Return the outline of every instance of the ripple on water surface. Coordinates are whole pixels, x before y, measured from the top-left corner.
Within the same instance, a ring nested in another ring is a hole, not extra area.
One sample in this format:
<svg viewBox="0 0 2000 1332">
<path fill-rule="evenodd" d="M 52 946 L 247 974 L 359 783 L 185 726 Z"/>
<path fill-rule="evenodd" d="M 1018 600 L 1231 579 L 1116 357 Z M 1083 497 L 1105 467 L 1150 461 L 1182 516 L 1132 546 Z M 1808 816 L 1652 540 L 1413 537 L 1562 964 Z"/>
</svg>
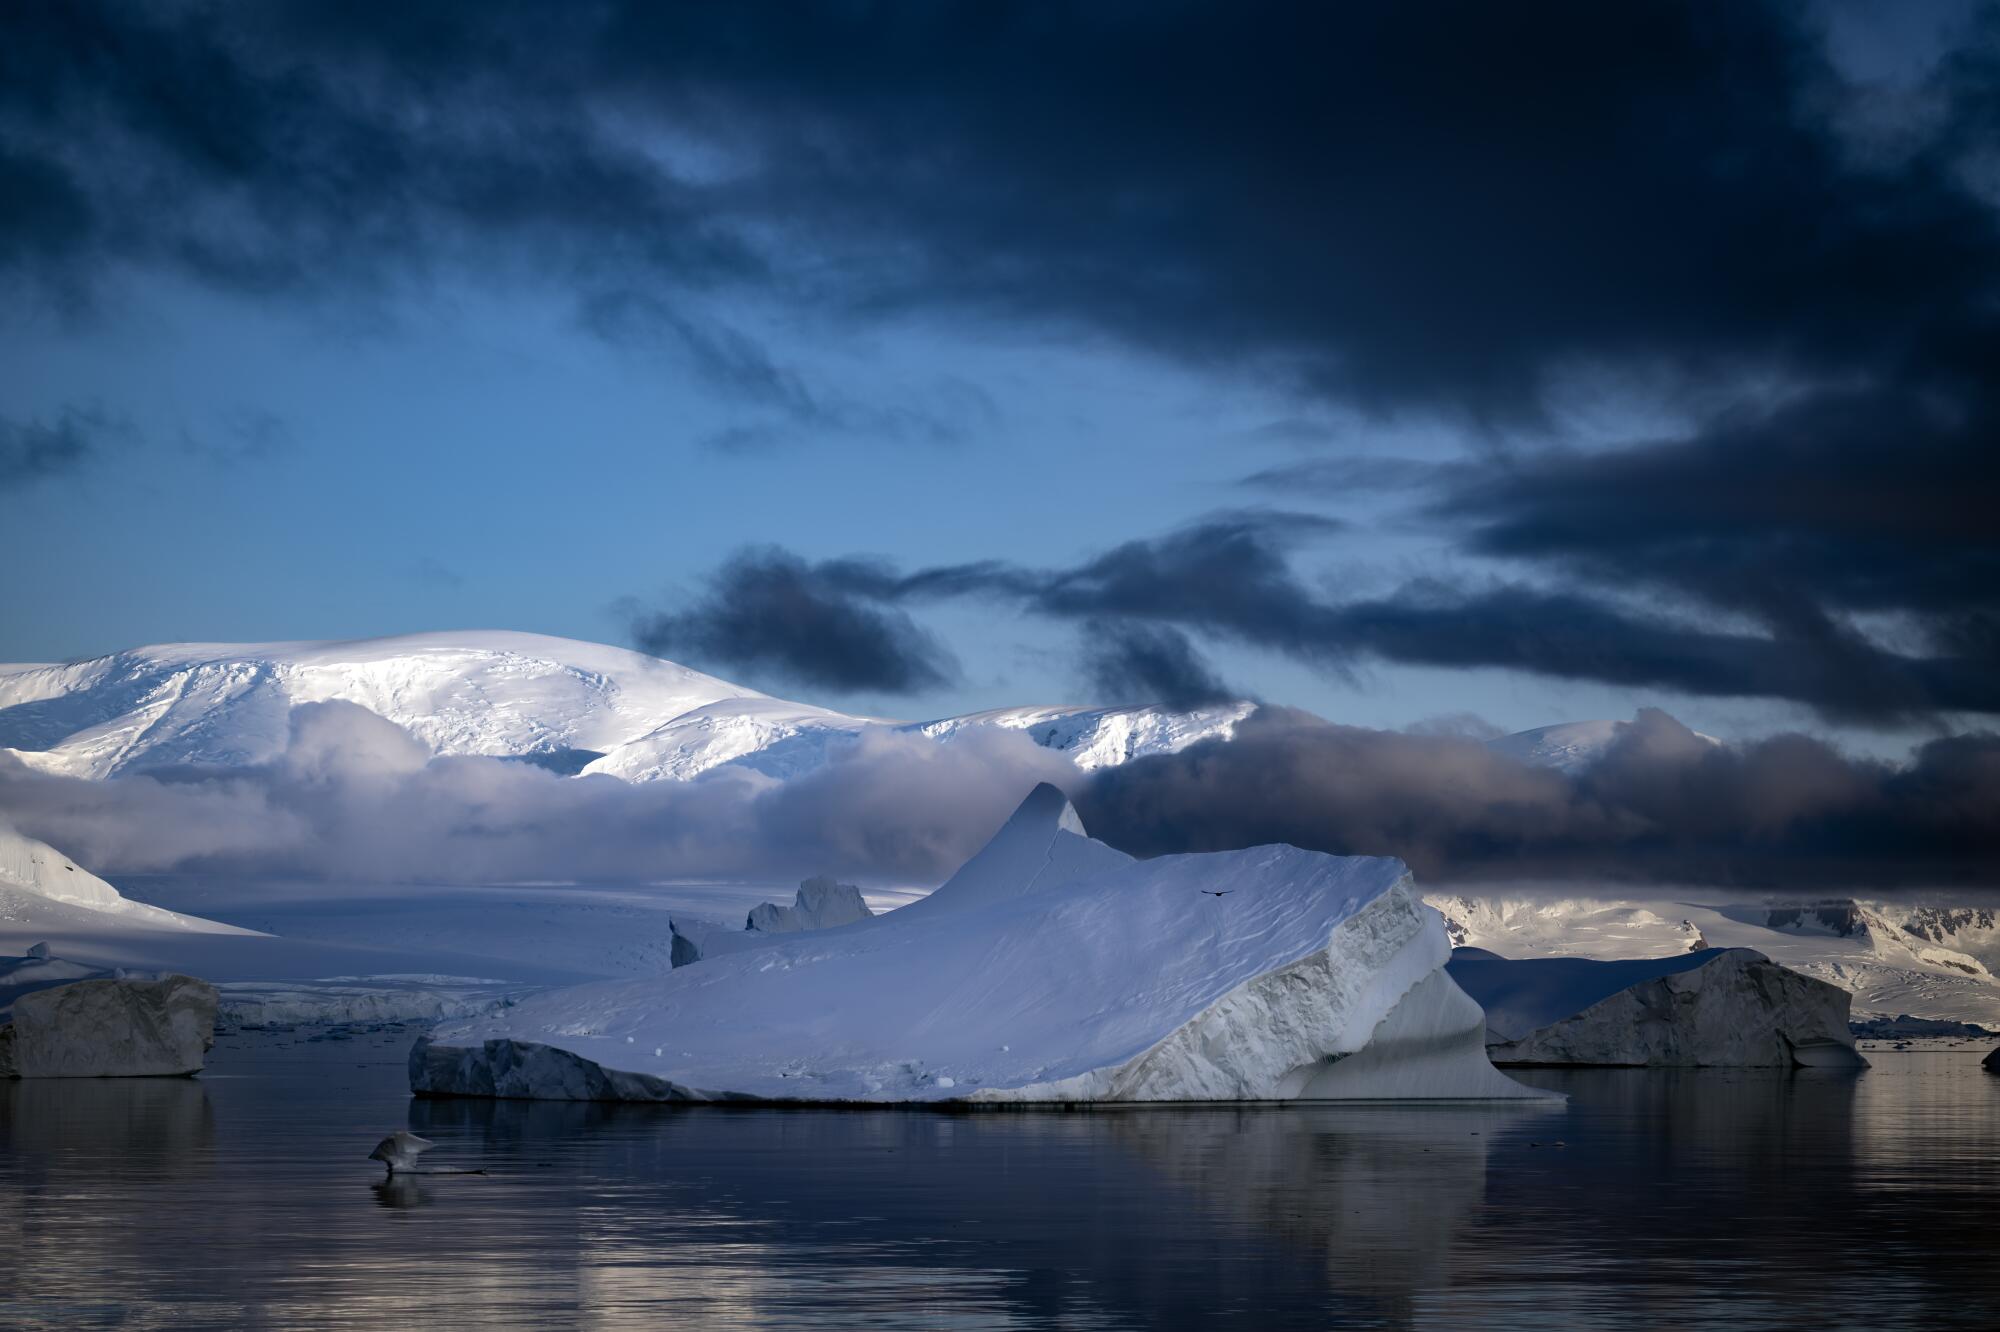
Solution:
<svg viewBox="0 0 2000 1332">
<path fill-rule="evenodd" d="M 1733 1327 L 1990 1328 L 2000 1320 L 2000 1078 L 1981 1072 L 1977 1052 L 1880 1053 L 1866 1074 L 1540 1070 L 1523 1078 L 1570 1094 L 1568 1106 L 1308 1106 L 960 1114 L 412 1100 L 402 1067 L 412 1032 L 331 1041 L 278 1032 L 225 1036 L 201 1080 L 0 1083 L 0 1326 L 606 1326 L 1134 1327 L 1226 1323 L 1254 1326 L 1619 1327 L 1724 1322 Z M 491 1173 L 383 1179 L 365 1153 L 396 1127 L 436 1140 L 430 1160 Z"/>
</svg>

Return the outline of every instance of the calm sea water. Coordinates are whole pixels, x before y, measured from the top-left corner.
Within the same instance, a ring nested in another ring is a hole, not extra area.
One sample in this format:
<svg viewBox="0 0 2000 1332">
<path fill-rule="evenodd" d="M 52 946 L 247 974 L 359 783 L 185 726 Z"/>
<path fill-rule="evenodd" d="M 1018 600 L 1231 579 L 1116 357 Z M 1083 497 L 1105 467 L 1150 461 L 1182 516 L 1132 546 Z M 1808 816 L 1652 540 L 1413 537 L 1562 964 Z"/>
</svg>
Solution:
<svg viewBox="0 0 2000 1332">
<path fill-rule="evenodd" d="M 2000 1079 L 1979 1070 L 1977 1052 L 1879 1054 L 1865 1075 L 1609 1071 L 1529 1074 L 1573 1099 L 1559 1111 L 1387 1106 L 941 1114 L 414 1101 L 404 1090 L 405 1032 L 326 1042 L 273 1034 L 225 1036 L 199 1081 L 0 1083 L 0 1325 L 32 1327 L 1041 1327 L 1276 1326 L 1993 1328 L 2000 1325 Z M 383 1180 L 366 1152 L 397 1127 L 436 1139 L 435 1162 L 488 1168 L 490 1175 Z"/>
</svg>

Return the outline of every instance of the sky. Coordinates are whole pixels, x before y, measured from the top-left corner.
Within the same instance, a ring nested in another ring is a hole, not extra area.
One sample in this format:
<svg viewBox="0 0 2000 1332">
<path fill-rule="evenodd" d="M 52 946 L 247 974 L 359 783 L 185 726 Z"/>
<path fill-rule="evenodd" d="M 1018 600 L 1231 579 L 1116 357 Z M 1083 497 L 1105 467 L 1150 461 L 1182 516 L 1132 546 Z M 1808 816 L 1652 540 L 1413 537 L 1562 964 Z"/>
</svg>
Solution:
<svg viewBox="0 0 2000 1332">
<path fill-rule="evenodd" d="M 1653 708 L 1730 738 L 1804 729 L 1869 753 L 1990 729 L 2000 702 L 2000 489 L 1988 460 L 2000 421 L 2000 13 L 1979 3 L 1143 5 L 110 4 L 6 2 L 0 93 L 0 661 L 58 661 L 150 642 L 357 637 L 451 628 L 512 628 L 636 646 L 786 696 L 903 718 L 1030 702 L 1175 702 L 1242 694 L 1356 725 L 1470 735 Z"/>
</svg>

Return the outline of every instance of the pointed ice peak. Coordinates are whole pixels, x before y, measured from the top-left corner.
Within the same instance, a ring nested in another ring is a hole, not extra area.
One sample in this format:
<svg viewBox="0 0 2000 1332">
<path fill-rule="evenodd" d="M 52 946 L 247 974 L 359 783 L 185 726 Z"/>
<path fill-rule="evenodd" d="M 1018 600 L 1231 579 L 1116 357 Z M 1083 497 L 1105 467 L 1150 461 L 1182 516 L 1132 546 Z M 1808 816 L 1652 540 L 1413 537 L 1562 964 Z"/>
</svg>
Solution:
<svg viewBox="0 0 2000 1332">
<path fill-rule="evenodd" d="M 1053 784 L 1040 783 L 1032 790 L 987 844 L 928 898 L 905 909 L 963 909 L 1029 893 L 1045 891 L 1130 862 L 1130 857 L 1090 838 L 1068 798 Z"/>
<path fill-rule="evenodd" d="M 1016 809 L 1002 829 L 1023 825 L 1059 829 L 1085 837 L 1089 836 L 1068 797 L 1059 788 L 1046 781 L 1036 785 Z"/>
<path fill-rule="evenodd" d="M 1088 838 L 1089 835 L 1072 803 L 1066 800 L 1058 824 L 1059 829 L 1070 832 L 1078 836 Z"/>
</svg>

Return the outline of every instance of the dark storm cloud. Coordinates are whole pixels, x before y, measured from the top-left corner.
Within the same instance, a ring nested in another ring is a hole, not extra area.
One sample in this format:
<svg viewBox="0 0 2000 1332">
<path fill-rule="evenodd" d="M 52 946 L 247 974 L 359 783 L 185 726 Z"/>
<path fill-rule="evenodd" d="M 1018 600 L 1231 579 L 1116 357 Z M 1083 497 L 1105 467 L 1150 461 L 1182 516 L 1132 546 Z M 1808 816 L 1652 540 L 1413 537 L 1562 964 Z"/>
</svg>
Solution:
<svg viewBox="0 0 2000 1332">
<path fill-rule="evenodd" d="M 1693 692 L 1737 692 L 1798 698 L 1835 715 L 1889 720 L 1938 711 L 1995 711 L 1993 625 L 2000 622 L 2000 489 L 1992 459 L 2000 442 L 2000 397 L 1987 382 L 1943 373 L 1935 383 L 1810 390 L 1772 407 L 1730 409 L 1685 437 L 1611 451 L 1548 454 L 1441 472 L 1431 512 L 1471 554 L 1530 564 L 1544 577 L 1573 587 L 1630 587 L 1746 619 L 1758 628 L 1757 640 L 1688 642 L 1690 650 L 1724 649 L 1715 667 L 1744 681 L 1739 689 L 1700 687 Z M 1883 646 L 1884 628 L 1863 629 L 1867 617 L 1888 618 L 1887 632 L 1907 640 L 1903 653 Z"/>
<path fill-rule="evenodd" d="M 1205 634 L 1284 655 L 1336 676 L 1372 660 L 1450 668 L 1497 667 L 1548 676 L 1706 696 L 1771 698 L 1800 702 L 1844 721 L 1891 722 L 1941 712 L 2000 712 L 2000 674 L 1990 668 L 1994 636 L 1989 619 L 1961 619 L 1958 641 L 1933 652 L 1903 653 L 1878 645 L 1835 621 L 1799 613 L 1774 632 L 1746 631 L 1614 603 L 1588 593 L 1529 583 L 1412 581 L 1385 595 L 1344 599 L 1309 587 L 1293 569 L 1295 548 L 1334 525 L 1293 514 L 1248 512 L 1218 515 L 1156 538 L 1128 542 L 1064 570 L 988 562 L 900 573 L 882 564 L 834 561 L 815 567 L 818 576 L 875 605 L 970 597 L 1001 599 L 1044 617 L 1086 625 L 1143 623 Z"/>
<path fill-rule="evenodd" d="M 716 573 L 706 594 L 684 610 L 643 613 L 634 620 L 633 639 L 645 650 L 714 669 L 739 669 L 752 676 L 847 692 L 911 693 L 947 684 L 957 673 L 952 656 L 903 612 L 859 598 L 841 579 L 784 551 L 769 549 L 742 551 Z"/>
<path fill-rule="evenodd" d="M 1854 82 L 1829 59 L 1822 5 L 1667 0 L 1110 6 L 495 4 L 131 5 L 73 0 L 15 5 L 0 50 L 0 262 L 68 300 L 116 265 L 158 266 L 245 293 L 333 295 L 453 271 L 565 283 L 606 330 L 640 309 L 662 316 L 687 360 L 766 414 L 711 435 L 717 448 L 753 449 L 806 433 L 950 435 L 951 413 L 863 409 L 690 310 L 750 292 L 839 321 L 911 315 L 940 326 L 1069 328 L 1208 370 L 1249 367 L 1344 407 L 1426 415 L 1489 443 L 1554 430 L 1550 387 L 1579 372 L 1645 380 L 1697 419 L 1685 437 L 1643 447 L 1515 457 L 1439 476 L 1438 517 L 1473 554 L 1526 566 L 1486 583 L 1413 586 L 1369 600 L 1307 591 L 1268 534 L 1205 528 L 1126 546 L 1069 571 L 982 565 L 844 583 L 831 566 L 805 603 L 856 629 L 855 667 L 794 678 L 920 682 L 941 677 L 936 651 L 890 603 L 953 591 L 1008 596 L 1059 619 L 1143 621 L 1237 639 L 1338 671 L 1357 658 L 1512 669 L 1693 693 L 1784 698 L 1864 721 L 1994 709 L 1994 456 L 2000 440 L 2000 277 L 1990 146 L 2000 125 L 2000 10 L 1976 4 L 1935 68 L 1904 69 L 1896 97 Z M 1341 493 L 1414 476 L 1309 459 L 1258 484 Z M 744 659 L 800 667 L 772 634 L 715 629 Z M 686 642 L 729 619 L 721 610 L 679 626 Z M 1855 616 L 1908 621 L 1903 642 Z"/>
<path fill-rule="evenodd" d="M 39 419 L 18 420 L 0 415 L 0 491 L 14 489 L 79 470 L 101 454 L 115 426 L 98 412 L 68 407 L 51 422 Z"/>
<path fill-rule="evenodd" d="M 1865 373 L 1989 326 L 1994 224 L 1965 171 L 1991 123 L 1992 32 L 1982 28 L 1931 81 L 1934 115 L 1905 129 L 1900 151 L 1861 151 L 1843 132 L 1866 93 L 1842 82 L 1807 6 L 1651 3 L 1066 6 L 939 4 L 761 6 L 537 5 L 126 5 L 70 0 L 17 8 L 0 62 L 0 141 L 21 201 L 8 209 L 8 252 L 29 263 L 130 256 L 254 290 L 346 280 L 353 270 L 496 254 L 596 287 L 609 273 L 650 277 L 649 291 L 749 280 L 857 309 L 949 308 L 1070 321 L 1173 354 L 1279 359 L 1303 382 L 1360 402 L 1458 406 L 1484 416 L 1534 413 L 1549 369 L 1576 358 L 1662 364 L 1697 373 L 1744 358 L 1802 374 Z"/>
<path fill-rule="evenodd" d="M 1645 711 L 1594 765 L 1575 775 L 1527 766 L 1472 739 L 1338 727 L 1307 715 L 1266 708 L 1238 727 L 1236 737 L 1103 770 L 1077 795 L 1079 809 L 1094 835 L 1139 854 L 1216 850 L 1280 842 L 1341 854 L 1390 854 L 1405 859 L 1422 880 L 1645 880 L 1823 891 L 1947 885 L 2000 886 L 2000 736 L 1985 734 L 1932 741 L 1907 766 L 1853 759 L 1802 735 L 1786 735 L 1739 748 L 1713 745 L 1661 712 Z"/>
<path fill-rule="evenodd" d="M 1084 675 L 1098 702 L 1161 705 L 1177 710 L 1188 710 L 1238 697 L 1217 675 L 1184 633 L 1169 626 L 1121 622 L 1087 624 L 1084 628 Z"/>
<path fill-rule="evenodd" d="M 1768 411 L 1733 411 L 1690 438 L 1604 453 L 1543 456 L 1460 480 L 1436 509 L 1468 533 L 1467 545 L 1482 554 L 1564 564 L 1578 574 L 1675 586 L 1716 604 L 1776 618 L 1811 605 L 1854 611 L 1952 612 L 1994 604 L 2000 593 L 2000 523 L 1995 522 L 1994 446 L 2000 442 L 2000 393 L 1982 384 L 1957 395 L 1881 389 L 1816 392 Z"/>
</svg>

